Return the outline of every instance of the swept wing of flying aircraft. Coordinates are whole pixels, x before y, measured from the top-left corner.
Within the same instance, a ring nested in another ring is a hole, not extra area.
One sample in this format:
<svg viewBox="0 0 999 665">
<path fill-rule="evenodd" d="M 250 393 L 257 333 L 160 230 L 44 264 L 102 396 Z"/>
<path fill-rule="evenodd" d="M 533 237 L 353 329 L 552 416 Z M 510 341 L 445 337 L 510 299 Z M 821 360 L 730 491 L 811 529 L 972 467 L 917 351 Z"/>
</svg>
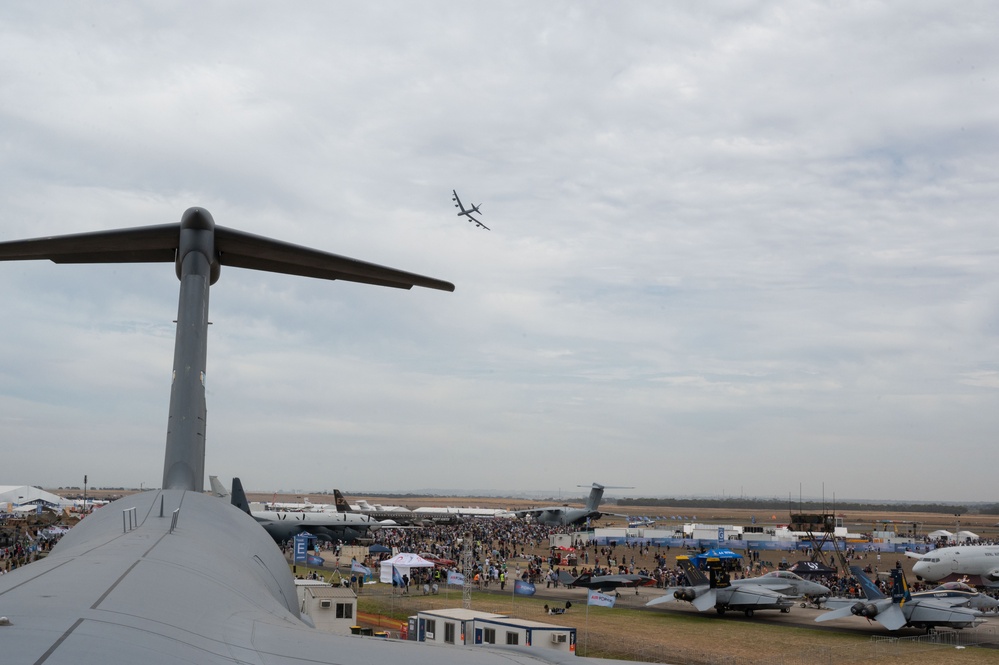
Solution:
<svg viewBox="0 0 999 665">
<path fill-rule="evenodd" d="M 604 491 L 608 487 L 593 482 L 586 504 L 585 508 L 572 508 L 565 506 L 552 506 L 512 511 L 516 517 L 532 517 L 537 523 L 552 526 L 563 526 L 583 523 L 590 519 L 599 519 L 603 514 L 614 515 L 618 514 L 602 512 L 598 510 Z"/>
<path fill-rule="evenodd" d="M 912 570 L 917 579 L 933 582 L 957 581 L 966 577 L 972 582 L 985 587 L 999 587 L 999 545 L 965 545 L 939 548 L 923 554 L 912 552 L 905 552 L 906 556 L 919 560 L 913 566 Z"/>
<path fill-rule="evenodd" d="M 678 556 L 677 560 L 687 579 L 688 585 L 668 588 L 665 595 L 650 601 L 645 605 L 652 606 L 679 600 L 688 601 L 699 611 L 703 612 L 713 607 L 720 615 L 729 610 L 741 611 L 750 618 L 756 610 L 776 609 L 786 613 L 790 611 L 794 599 L 804 596 L 829 596 L 830 590 L 823 585 L 806 580 L 795 574 L 787 571 L 775 571 L 759 577 L 730 580 L 727 574 L 712 559 L 708 559 L 709 577 L 705 576 L 686 556 Z"/>
<path fill-rule="evenodd" d="M 566 586 L 579 587 L 605 592 L 614 591 L 622 587 L 634 587 L 637 595 L 639 586 L 649 586 L 655 584 L 655 579 L 648 576 L 636 574 L 622 574 L 600 575 L 595 576 L 590 573 L 584 573 L 576 577 L 562 570 L 559 575 L 559 581 Z"/>
<path fill-rule="evenodd" d="M 313 629 L 300 613 L 292 575 L 280 550 L 253 518 L 227 503 L 202 492 L 204 480 L 205 390 L 209 286 L 218 279 L 222 265 L 407 289 L 416 286 L 452 291 L 454 285 L 443 281 L 216 226 L 207 210 L 192 207 L 174 224 L 0 243 L 0 260 L 48 259 L 57 263 L 136 262 L 173 262 L 181 282 L 162 489 L 130 495 L 100 509 L 75 526 L 46 557 L 0 577 L 0 646 L 3 662 L 54 665 L 102 665 L 125 663 L 148 665 L 261 663 L 267 665 L 394 663 L 413 665 L 502 665 L 556 661 L 556 652 L 527 652 L 476 647 L 445 649 L 419 644 L 327 634 Z"/>
<path fill-rule="evenodd" d="M 970 602 L 967 596 L 937 595 L 932 591 L 915 594 L 910 593 L 902 569 L 896 568 L 891 570 L 892 584 L 891 596 L 885 596 L 860 568 L 852 565 L 851 570 L 863 589 L 866 600 L 830 599 L 826 603 L 830 610 L 818 616 L 814 621 L 823 622 L 853 616 L 859 616 L 875 620 L 891 631 L 906 627 L 920 627 L 928 630 L 939 625 L 958 629 L 977 626 L 984 621 L 981 611 L 965 606 Z"/>
<path fill-rule="evenodd" d="M 474 217 L 472 213 L 477 213 L 482 214 L 478 206 L 472 203 L 469 209 L 464 208 L 455 190 L 453 190 L 453 199 L 456 208 L 459 208 L 458 216 L 466 216 L 470 222 L 474 222 L 479 227 L 487 230 L 491 230 L 478 219 Z"/>
</svg>

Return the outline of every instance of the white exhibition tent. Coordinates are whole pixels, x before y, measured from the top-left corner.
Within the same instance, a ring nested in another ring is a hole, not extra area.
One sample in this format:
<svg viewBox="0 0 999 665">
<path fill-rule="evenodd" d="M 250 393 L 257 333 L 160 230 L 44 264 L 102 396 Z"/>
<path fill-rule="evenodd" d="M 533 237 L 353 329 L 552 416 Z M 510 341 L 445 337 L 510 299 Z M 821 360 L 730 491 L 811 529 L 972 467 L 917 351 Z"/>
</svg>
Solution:
<svg viewBox="0 0 999 665">
<path fill-rule="evenodd" d="M 942 529 L 931 532 L 927 536 L 934 539 L 944 538 L 949 539 L 954 538 L 954 534 L 946 530 Z"/>
<path fill-rule="evenodd" d="M 381 562 L 380 577 L 380 582 L 391 584 L 393 567 L 398 570 L 400 575 L 406 575 L 412 578 L 411 571 L 412 568 L 420 568 L 433 567 L 434 563 L 423 558 L 416 554 L 410 553 L 400 553 L 391 558 Z"/>
<path fill-rule="evenodd" d="M 976 540 L 980 539 L 979 538 L 978 534 L 966 530 L 962 530 L 957 533 L 956 541 L 961 542 L 966 542 Z"/>
<path fill-rule="evenodd" d="M 28 510 L 34 510 L 37 505 L 49 508 L 56 509 L 72 506 L 73 502 L 51 493 L 32 486 L 0 486 L 0 512 L 7 510 L 15 511 L 18 507 L 23 507 L 21 511 Z"/>
</svg>

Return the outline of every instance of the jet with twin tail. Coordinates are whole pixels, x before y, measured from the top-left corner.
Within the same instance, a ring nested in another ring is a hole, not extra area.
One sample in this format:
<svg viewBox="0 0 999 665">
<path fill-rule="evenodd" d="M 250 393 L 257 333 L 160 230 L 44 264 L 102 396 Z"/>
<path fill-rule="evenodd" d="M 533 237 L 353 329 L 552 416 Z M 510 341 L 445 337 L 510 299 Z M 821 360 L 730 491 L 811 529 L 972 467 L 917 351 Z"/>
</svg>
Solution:
<svg viewBox="0 0 999 665">
<path fill-rule="evenodd" d="M 461 203 L 455 189 L 453 192 L 453 200 L 455 203 L 455 207 L 459 209 L 458 216 L 466 216 L 470 222 L 474 222 L 477 226 L 486 230 L 491 230 L 478 219 L 473 216 L 474 213 L 482 214 L 478 205 L 472 203 L 470 209 L 465 209 Z"/>
<path fill-rule="evenodd" d="M 779 610 L 785 613 L 789 612 L 794 600 L 803 596 L 828 596 L 831 590 L 820 584 L 808 581 L 789 571 L 775 571 L 759 577 L 732 580 L 718 558 L 707 559 L 708 577 L 686 556 L 677 556 L 677 562 L 686 577 L 687 585 L 668 588 L 665 595 L 650 601 L 645 605 L 653 606 L 678 600 L 688 601 L 701 613 L 713 607 L 720 616 L 729 610 L 741 611 L 751 618 L 756 610 Z"/>
<path fill-rule="evenodd" d="M 853 616 L 858 616 L 876 621 L 891 632 L 906 627 L 925 628 L 927 632 L 938 626 L 960 629 L 977 626 L 984 621 L 982 612 L 972 606 L 973 601 L 979 608 L 994 609 L 996 604 L 992 598 L 976 593 L 973 589 L 961 590 L 936 589 L 924 592 L 910 593 L 902 568 L 894 568 L 889 573 L 892 581 L 891 596 L 884 594 L 866 575 L 860 567 L 851 565 L 851 571 L 862 587 L 865 596 L 865 600 L 831 599 L 826 602 L 831 609 L 814 620 L 821 622 Z"/>
</svg>

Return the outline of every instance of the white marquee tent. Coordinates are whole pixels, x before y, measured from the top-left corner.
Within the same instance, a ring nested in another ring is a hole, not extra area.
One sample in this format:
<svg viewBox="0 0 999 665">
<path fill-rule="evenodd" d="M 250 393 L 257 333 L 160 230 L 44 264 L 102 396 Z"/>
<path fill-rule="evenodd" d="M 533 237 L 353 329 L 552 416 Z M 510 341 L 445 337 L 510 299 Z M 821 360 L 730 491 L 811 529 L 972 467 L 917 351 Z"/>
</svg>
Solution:
<svg viewBox="0 0 999 665">
<path fill-rule="evenodd" d="M 420 568 L 433 567 L 434 563 L 422 558 L 416 554 L 410 553 L 400 553 L 395 556 L 381 562 L 380 577 L 380 582 L 391 584 L 393 567 L 399 571 L 400 575 L 406 575 L 412 578 L 411 571 L 412 568 Z"/>
<path fill-rule="evenodd" d="M 46 491 L 30 486 L 0 486 L 0 511 L 7 509 L 13 509 L 19 506 L 40 505 L 44 507 L 55 509 L 72 506 L 73 502 Z"/>
</svg>

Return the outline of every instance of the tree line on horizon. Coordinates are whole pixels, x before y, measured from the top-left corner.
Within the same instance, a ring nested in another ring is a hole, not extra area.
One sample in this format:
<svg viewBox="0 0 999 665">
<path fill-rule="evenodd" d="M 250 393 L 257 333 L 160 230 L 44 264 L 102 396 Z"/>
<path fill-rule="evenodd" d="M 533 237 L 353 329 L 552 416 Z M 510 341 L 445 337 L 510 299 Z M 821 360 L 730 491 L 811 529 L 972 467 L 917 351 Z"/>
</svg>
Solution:
<svg viewBox="0 0 999 665">
<path fill-rule="evenodd" d="M 855 511 L 914 512 L 957 515 L 962 514 L 999 514 L 999 503 L 985 504 L 963 505 L 935 503 L 884 503 L 862 502 L 838 502 L 833 505 L 827 502 L 811 501 L 790 502 L 780 499 L 725 497 L 727 498 L 618 498 L 615 503 L 619 506 L 644 507 L 710 508 L 744 509 L 770 511 L 808 512 L 812 513 L 850 510 Z"/>
</svg>

